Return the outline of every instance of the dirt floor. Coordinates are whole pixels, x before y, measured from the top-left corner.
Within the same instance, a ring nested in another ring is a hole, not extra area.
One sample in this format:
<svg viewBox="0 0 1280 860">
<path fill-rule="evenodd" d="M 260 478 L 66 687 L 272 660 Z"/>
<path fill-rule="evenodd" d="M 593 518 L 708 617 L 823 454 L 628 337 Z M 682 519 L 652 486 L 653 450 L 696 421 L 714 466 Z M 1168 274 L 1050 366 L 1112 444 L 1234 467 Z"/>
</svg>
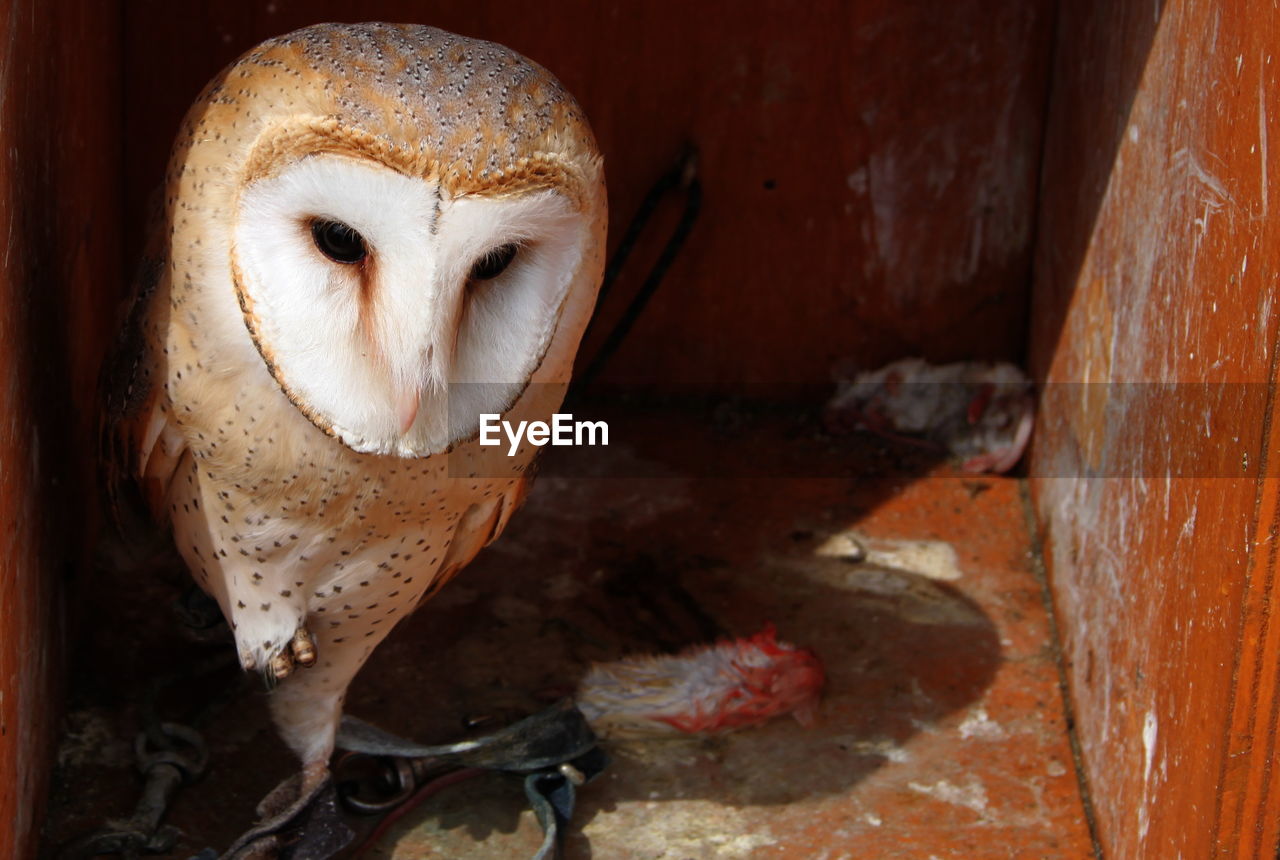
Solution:
<svg viewBox="0 0 1280 860">
<path fill-rule="evenodd" d="M 611 743 L 611 767 L 582 791 L 566 849 L 567 858 L 1083 858 L 1092 850 L 1068 735 L 1054 647 L 1019 480 L 957 475 L 949 466 L 877 441 L 827 437 L 810 418 L 782 410 L 758 414 L 729 403 L 712 410 L 637 407 L 615 407 L 610 426 L 627 428 L 608 448 L 550 450 L 529 501 L 503 537 L 381 645 L 351 691 L 347 711 L 425 744 L 458 739 L 471 722 L 496 726 L 537 710 L 573 687 L 591 662 L 753 633 L 773 622 L 781 638 L 814 649 L 826 666 L 828 684 L 817 725 L 806 729 L 790 718 L 714 739 Z M 47 855 L 73 836 L 129 814 L 141 789 L 131 750 L 149 683 L 169 672 L 181 677 L 156 699 L 161 717 L 187 722 L 210 702 L 208 773 L 178 792 L 165 820 L 182 831 L 172 858 L 226 845 L 252 821 L 255 803 L 293 767 L 268 721 L 261 684 L 230 666 L 196 677 L 194 666 L 232 651 L 225 641 L 193 642 L 173 612 L 179 575 L 127 579 L 103 574 L 83 590 L 65 727 L 46 830 Z M 541 836 L 516 779 L 495 774 L 446 790 L 407 815 L 364 855 L 373 858 L 518 858 L 533 855 Z M 353 827 L 367 835 L 375 821 L 352 816 Z"/>
</svg>

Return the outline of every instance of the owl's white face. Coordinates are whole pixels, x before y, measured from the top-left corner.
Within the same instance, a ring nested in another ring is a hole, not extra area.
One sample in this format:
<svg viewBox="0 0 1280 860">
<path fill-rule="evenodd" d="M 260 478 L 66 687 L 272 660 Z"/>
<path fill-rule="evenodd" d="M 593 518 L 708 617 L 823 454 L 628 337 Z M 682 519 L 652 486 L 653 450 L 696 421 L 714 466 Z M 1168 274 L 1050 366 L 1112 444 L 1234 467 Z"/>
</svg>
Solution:
<svg viewBox="0 0 1280 860">
<path fill-rule="evenodd" d="M 494 196 L 450 197 L 435 181 L 401 174 L 381 164 L 345 155 L 316 153 L 246 187 L 238 199 L 234 230 L 236 277 L 259 350 L 286 393 L 310 419 L 356 451 L 414 457 L 436 454 L 477 433 L 480 413 L 505 412 L 524 390 L 554 335 L 564 300 L 580 269 L 591 234 L 586 218 L 562 195 L 550 189 Z"/>
</svg>

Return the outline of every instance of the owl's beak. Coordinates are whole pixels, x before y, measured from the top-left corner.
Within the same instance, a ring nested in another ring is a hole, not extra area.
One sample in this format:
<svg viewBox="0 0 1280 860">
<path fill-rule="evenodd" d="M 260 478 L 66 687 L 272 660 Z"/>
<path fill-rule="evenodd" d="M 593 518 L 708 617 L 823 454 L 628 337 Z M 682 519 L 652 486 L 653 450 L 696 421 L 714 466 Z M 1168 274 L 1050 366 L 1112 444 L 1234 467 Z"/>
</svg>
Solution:
<svg viewBox="0 0 1280 860">
<path fill-rule="evenodd" d="M 420 402 L 420 391 L 415 388 L 402 390 L 397 394 L 395 403 L 396 413 L 399 425 L 400 436 L 406 435 L 416 420 Z"/>
</svg>

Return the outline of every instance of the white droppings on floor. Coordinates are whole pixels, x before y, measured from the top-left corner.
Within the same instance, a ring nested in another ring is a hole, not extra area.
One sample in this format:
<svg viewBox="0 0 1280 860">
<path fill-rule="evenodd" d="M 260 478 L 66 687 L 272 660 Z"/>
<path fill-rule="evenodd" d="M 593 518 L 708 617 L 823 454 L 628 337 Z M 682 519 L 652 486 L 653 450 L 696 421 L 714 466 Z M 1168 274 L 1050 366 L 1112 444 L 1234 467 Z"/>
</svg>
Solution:
<svg viewBox="0 0 1280 860">
<path fill-rule="evenodd" d="M 977 778 L 971 776 L 964 786 L 958 786 L 946 780 L 941 780 L 932 784 L 913 782 L 908 783 L 909 789 L 947 803 L 968 808 L 980 814 L 986 814 L 988 799 L 985 787 Z"/>
<path fill-rule="evenodd" d="M 885 738 L 869 739 L 851 735 L 834 735 L 831 740 L 841 747 L 863 755 L 878 755 L 893 763 L 905 763 L 911 760 L 911 755 L 905 747 L 890 739 Z"/>
<path fill-rule="evenodd" d="M 977 707 L 972 709 L 958 728 L 960 734 L 962 738 L 998 739 L 1004 737 L 1006 733 L 1003 727 L 989 718 L 985 708 Z"/>
</svg>

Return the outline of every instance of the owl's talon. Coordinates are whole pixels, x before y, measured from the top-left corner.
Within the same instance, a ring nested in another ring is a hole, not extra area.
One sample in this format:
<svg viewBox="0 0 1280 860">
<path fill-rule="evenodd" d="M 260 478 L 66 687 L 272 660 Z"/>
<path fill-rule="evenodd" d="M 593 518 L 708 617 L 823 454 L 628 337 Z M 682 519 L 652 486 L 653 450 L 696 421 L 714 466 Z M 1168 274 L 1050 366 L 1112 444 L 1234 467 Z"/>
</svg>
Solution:
<svg viewBox="0 0 1280 860">
<path fill-rule="evenodd" d="M 299 627 L 295 633 L 290 645 L 293 660 L 299 665 L 306 667 L 312 666 L 315 662 L 317 656 L 315 643 L 308 630 L 304 627 Z"/>
<path fill-rule="evenodd" d="M 271 658 L 270 663 L 270 670 L 272 675 L 276 681 L 282 680 L 288 677 L 292 672 L 294 665 L 294 659 L 291 653 L 287 651 L 282 651 Z"/>
</svg>

